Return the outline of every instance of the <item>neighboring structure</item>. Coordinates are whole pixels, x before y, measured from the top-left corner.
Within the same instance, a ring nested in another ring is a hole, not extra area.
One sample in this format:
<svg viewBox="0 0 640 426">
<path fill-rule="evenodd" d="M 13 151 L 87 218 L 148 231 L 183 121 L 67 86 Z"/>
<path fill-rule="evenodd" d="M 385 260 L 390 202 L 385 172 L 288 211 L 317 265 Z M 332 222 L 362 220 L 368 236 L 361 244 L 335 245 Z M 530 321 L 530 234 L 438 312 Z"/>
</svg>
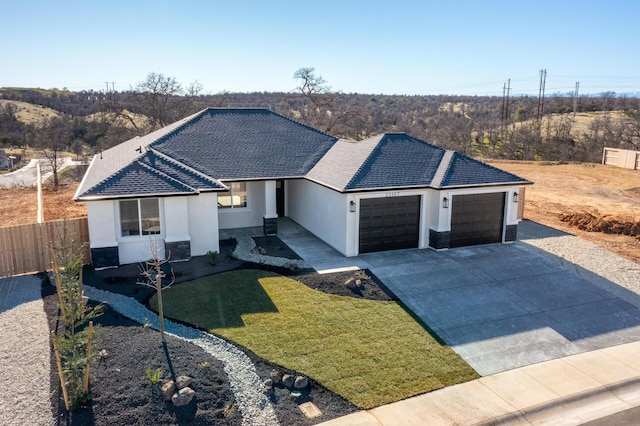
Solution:
<svg viewBox="0 0 640 426">
<path fill-rule="evenodd" d="M 519 187 L 531 182 L 452 151 L 448 151 L 402 133 L 389 133 L 358 142 L 341 140 L 265 109 L 206 109 L 200 112 L 143 137 L 134 138 L 95 156 L 74 198 L 87 204 L 93 266 L 100 267 L 144 261 L 150 257 L 150 248 L 154 246 L 162 257 L 169 253 L 170 260 L 181 260 L 219 249 L 219 229 L 263 226 L 266 234 L 277 234 L 277 217 L 287 216 L 345 255 L 402 248 L 446 248 L 516 240 Z"/>
<path fill-rule="evenodd" d="M 640 170 L 640 151 L 635 151 L 605 147 L 603 150 L 603 157 L 602 164 L 620 167 L 635 170 Z"/>
<path fill-rule="evenodd" d="M 9 167 L 9 160 L 4 150 L 0 150 L 0 169 L 8 169 Z"/>
</svg>

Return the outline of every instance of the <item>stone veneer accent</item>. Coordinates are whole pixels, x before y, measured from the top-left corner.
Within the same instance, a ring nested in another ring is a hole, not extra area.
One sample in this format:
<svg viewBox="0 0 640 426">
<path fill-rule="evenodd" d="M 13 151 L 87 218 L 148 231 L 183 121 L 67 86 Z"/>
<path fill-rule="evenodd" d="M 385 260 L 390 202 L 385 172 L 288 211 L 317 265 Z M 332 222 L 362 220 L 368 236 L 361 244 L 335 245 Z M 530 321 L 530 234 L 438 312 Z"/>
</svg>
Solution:
<svg viewBox="0 0 640 426">
<path fill-rule="evenodd" d="M 518 225 L 516 224 L 514 225 L 506 225 L 504 242 L 505 241 L 506 242 L 516 241 L 517 237 L 517 229 Z"/>
<path fill-rule="evenodd" d="M 446 249 L 450 247 L 450 231 L 444 231 L 440 232 L 430 229 L 429 232 L 429 246 L 436 249 Z"/>
<path fill-rule="evenodd" d="M 276 218 L 263 218 L 263 227 L 264 235 L 276 235 L 277 233 L 277 227 L 278 219 Z"/>
<path fill-rule="evenodd" d="M 118 247 L 116 246 L 114 247 L 91 248 L 90 252 L 91 254 L 91 263 L 94 268 L 100 268 L 118 266 L 119 264 L 119 254 Z"/>
<path fill-rule="evenodd" d="M 190 241 L 165 242 L 165 254 L 169 259 L 171 261 L 177 261 L 188 260 L 191 258 Z"/>
</svg>

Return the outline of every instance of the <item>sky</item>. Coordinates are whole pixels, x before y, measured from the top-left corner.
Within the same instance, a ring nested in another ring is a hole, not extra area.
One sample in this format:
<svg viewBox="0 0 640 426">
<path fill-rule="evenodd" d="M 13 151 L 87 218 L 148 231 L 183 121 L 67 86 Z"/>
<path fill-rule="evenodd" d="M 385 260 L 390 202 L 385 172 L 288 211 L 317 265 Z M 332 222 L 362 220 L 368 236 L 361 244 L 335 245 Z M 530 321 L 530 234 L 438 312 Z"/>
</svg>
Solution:
<svg viewBox="0 0 640 426">
<path fill-rule="evenodd" d="M 509 79 L 512 94 L 539 95 L 541 69 L 546 69 L 545 94 L 571 93 L 579 81 L 579 93 L 640 92 L 640 1 L 497 0 L 367 0 L 262 0 L 179 0 L 81 0 L 0 0 L 0 87 L 66 88 L 70 90 L 106 90 L 106 81 L 118 91 L 131 89 L 153 72 L 174 78 L 185 86 L 196 81 L 202 85 L 204 93 L 235 92 L 290 92 L 296 88 L 295 71 L 304 67 L 314 68 L 333 90 L 348 93 L 416 95 L 452 94 L 501 96 Z"/>
</svg>

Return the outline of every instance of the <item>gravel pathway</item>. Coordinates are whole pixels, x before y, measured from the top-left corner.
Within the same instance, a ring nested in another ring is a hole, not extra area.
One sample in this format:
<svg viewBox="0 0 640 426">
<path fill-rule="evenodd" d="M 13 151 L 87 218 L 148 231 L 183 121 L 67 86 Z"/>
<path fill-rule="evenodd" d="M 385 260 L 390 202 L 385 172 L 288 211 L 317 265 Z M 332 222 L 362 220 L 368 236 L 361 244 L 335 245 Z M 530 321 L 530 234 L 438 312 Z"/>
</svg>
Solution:
<svg viewBox="0 0 640 426">
<path fill-rule="evenodd" d="M 55 422 L 50 401 L 50 361 L 49 328 L 41 293 L 41 279 L 35 276 L 24 275 L 0 280 L 0 372 L 0 422 L 4 425 L 53 425 Z"/>
<path fill-rule="evenodd" d="M 238 259 L 259 264 L 263 264 L 281 267 L 289 267 L 293 266 L 300 269 L 304 269 L 310 267 L 307 263 L 302 260 L 270 256 L 257 253 L 254 253 L 253 250 L 256 246 L 255 240 L 249 236 L 238 235 L 236 238 L 236 248 L 233 253 Z"/>
<path fill-rule="evenodd" d="M 640 265 L 617 255 L 595 244 L 571 235 L 567 235 L 554 230 L 552 235 L 540 235 L 540 232 L 545 232 L 545 227 L 535 223 L 524 221 L 519 226 L 519 232 L 523 232 L 519 240 L 523 243 L 540 249 L 539 253 L 551 260 L 559 262 L 562 266 L 571 271 L 626 301 L 640 307 Z"/>
<path fill-rule="evenodd" d="M 224 340 L 207 333 L 169 321 L 165 319 L 165 332 L 199 346 L 213 356 L 223 362 L 225 370 L 229 377 L 230 385 L 243 418 L 243 425 L 259 425 L 270 426 L 279 424 L 274 410 L 268 398 L 262 394 L 262 381 L 258 375 L 252 362 L 242 351 Z M 123 315 L 142 324 L 148 324 L 155 329 L 159 329 L 159 317 L 133 298 L 84 285 L 84 294 L 91 299 L 107 303 L 114 309 Z"/>
</svg>

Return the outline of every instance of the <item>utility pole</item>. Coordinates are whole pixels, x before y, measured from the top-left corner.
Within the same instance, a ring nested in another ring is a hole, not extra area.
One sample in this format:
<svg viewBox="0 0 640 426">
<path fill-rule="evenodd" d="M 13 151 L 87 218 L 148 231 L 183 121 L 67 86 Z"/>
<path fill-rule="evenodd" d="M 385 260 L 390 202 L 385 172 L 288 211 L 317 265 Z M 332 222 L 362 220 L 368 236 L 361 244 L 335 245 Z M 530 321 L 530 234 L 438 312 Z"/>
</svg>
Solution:
<svg viewBox="0 0 640 426">
<path fill-rule="evenodd" d="M 578 98 L 579 86 L 579 82 L 576 82 L 575 85 L 574 97 L 573 102 L 573 117 L 575 117 L 578 110 Z"/>
<path fill-rule="evenodd" d="M 541 120 L 544 113 L 544 102 L 545 90 L 546 78 L 547 72 L 545 68 L 540 71 L 540 79 L 539 94 L 537 112 L 537 120 Z"/>
</svg>

